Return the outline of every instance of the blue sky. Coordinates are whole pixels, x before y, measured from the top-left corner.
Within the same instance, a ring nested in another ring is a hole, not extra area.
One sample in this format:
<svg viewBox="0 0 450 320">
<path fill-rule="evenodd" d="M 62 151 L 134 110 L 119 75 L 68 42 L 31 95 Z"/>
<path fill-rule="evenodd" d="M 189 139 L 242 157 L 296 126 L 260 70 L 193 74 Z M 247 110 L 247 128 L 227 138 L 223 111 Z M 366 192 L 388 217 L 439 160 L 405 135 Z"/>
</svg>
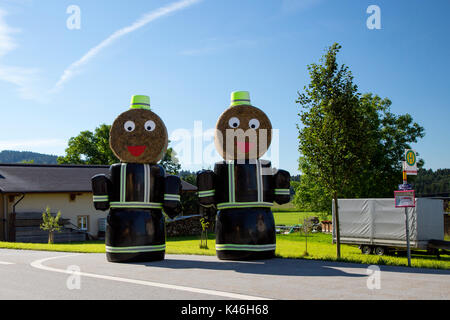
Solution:
<svg viewBox="0 0 450 320">
<path fill-rule="evenodd" d="M 425 161 L 425 167 L 434 169 L 450 167 L 449 129 L 450 105 L 448 43 L 450 2 L 444 0 L 428 3 L 423 1 L 301 0 L 187 0 L 183 1 L 141 0 L 122 1 L 86 0 L 0 0 L 0 91 L 1 103 L 0 149 L 25 150 L 62 155 L 68 139 L 83 130 L 93 130 L 101 123 L 111 123 L 119 113 L 125 111 L 132 94 L 148 94 L 151 98 L 153 110 L 161 116 L 170 132 L 181 127 L 192 131 L 195 121 L 202 121 L 204 129 L 213 128 L 220 114 L 228 107 L 230 92 L 237 90 L 251 91 L 252 104 L 264 110 L 272 121 L 273 127 L 280 130 L 279 166 L 296 175 L 298 154 L 297 129 L 299 107 L 295 102 L 299 90 L 309 83 L 307 65 L 318 61 L 326 48 L 336 42 L 343 46 L 338 60 L 350 67 L 361 92 L 370 92 L 392 99 L 392 112 L 399 114 L 408 113 L 426 129 L 426 136 L 413 146 Z M 69 5 L 77 5 L 81 10 L 81 30 L 69 30 L 65 24 L 70 15 L 65 12 Z M 381 10 L 381 30 L 368 30 L 366 22 L 370 15 L 366 11 L 369 5 L 378 5 Z M 183 167 L 196 170 L 203 165 Z"/>
</svg>

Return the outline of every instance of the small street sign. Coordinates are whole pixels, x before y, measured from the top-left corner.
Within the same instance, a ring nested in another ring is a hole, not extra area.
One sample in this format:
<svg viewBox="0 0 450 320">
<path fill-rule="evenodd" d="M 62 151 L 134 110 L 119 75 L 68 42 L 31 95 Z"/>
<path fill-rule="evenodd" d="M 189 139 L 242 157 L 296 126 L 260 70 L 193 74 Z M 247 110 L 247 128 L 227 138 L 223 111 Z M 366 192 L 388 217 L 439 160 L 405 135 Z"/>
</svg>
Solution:
<svg viewBox="0 0 450 320">
<path fill-rule="evenodd" d="M 400 184 L 398 187 L 400 191 L 411 190 L 413 189 L 411 184 Z"/>
<path fill-rule="evenodd" d="M 396 208 L 404 208 L 405 214 L 405 225 L 407 248 L 408 266 L 411 267 L 411 255 L 409 233 L 408 211 L 407 207 L 415 207 L 415 191 L 413 190 L 411 185 L 407 183 L 407 175 L 417 175 L 417 155 L 415 150 L 407 149 L 405 152 L 405 161 L 403 161 L 403 184 L 399 185 L 399 191 L 394 191 L 395 205 Z"/>
<path fill-rule="evenodd" d="M 417 155 L 415 150 L 410 149 L 406 149 L 405 152 L 405 160 L 403 163 L 403 171 L 408 175 L 417 175 Z"/>
<path fill-rule="evenodd" d="M 396 208 L 400 208 L 415 207 L 415 191 L 413 190 L 405 190 L 403 191 L 394 191 L 395 202 L 395 206 Z"/>
</svg>

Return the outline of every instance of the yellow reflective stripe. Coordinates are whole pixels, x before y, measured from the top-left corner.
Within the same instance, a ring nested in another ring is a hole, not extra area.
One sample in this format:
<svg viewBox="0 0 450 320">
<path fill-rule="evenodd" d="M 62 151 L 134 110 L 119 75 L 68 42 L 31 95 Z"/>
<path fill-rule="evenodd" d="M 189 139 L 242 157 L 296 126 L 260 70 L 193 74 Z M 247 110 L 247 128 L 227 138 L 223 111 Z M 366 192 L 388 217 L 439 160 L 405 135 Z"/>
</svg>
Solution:
<svg viewBox="0 0 450 320">
<path fill-rule="evenodd" d="M 263 183 L 261 171 L 261 164 L 259 160 L 259 158 L 256 162 L 256 172 L 257 184 L 258 202 L 263 202 Z"/>
<path fill-rule="evenodd" d="M 290 195 L 290 189 L 275 189 L 275 194 L 278 195 Z"/>
<path fill-rule="evenodd" d="M 215 193 L 215 189 L 211 190 L 199 191 L 198 194 L 209 193 Z"/>
<path fill-rule="evenodd" d="M 215 194 L 215 190 L 209 190 L 205 191 L 199 191 L 198 194 L 199 197 L 205 197 L 214 196 Z"/>
<path fill-rule="evenodd" d="M 170 194 L 164 194 L 164 200 L 175 201 L 180 201 L 180 195 Z"/>
<path fill-rule="evenodd" d="M 240 251 L 269 251 L 276 250 L 276 244 L 257 245 L 239 244 L 216 244 L 216 250 L 219 251 L 227 250 Z"/>
<path fill-rule="evenodd" d="M 235 202 L 235 183 L 234 166 L 234 162 L 235 161 L 231 160 L 228 165 L 228 174 L 229 180 L 228 178 L 229 188 L 229 202 Z"/>
<path fill-rule="evenodd" d="M 150 168 L 148 164 L 144 164 L 144 202 L 150 202 L 150 191 L 151 193 L 150 186 Z"/>
<path fill-rule="evenodd" d="M 107 195 L 93 195 L 93 201 L 96 202 L 102 202 L 107 201 L 109 200 L 109 196 Z"/>
<path fill-rule="evenodd" d="M 230 202 L 226 203 L 220 203 L 217 205 L 217 209 L 222 209 L 237 208 L 241 208 L 260 207 L 272 207 L 273 205 L 273 203 L 265 202 Z"/>
<path fill-rule="evenodd" d="M 126 200 L 126 163 L 122 163 L 121 165 L 120 180 L 120 202 L 125 202 Z"/>
<path fill-rule="evenodd" d="M 149 208 L 162 209 L 162 203 L 141 202 L 140 202 L 111 202 L 110 205 L 111 208 Z"/>
<path fill-rule="evenodd" d="M 146 252 L 163 251 L 167 248 L 165 244 L 161 245 L 154 245 L 144 246 L 124 247 L 116 247 L 106 246 L 106 252 L 111 253 L 131 253 Z"/>
</svg>

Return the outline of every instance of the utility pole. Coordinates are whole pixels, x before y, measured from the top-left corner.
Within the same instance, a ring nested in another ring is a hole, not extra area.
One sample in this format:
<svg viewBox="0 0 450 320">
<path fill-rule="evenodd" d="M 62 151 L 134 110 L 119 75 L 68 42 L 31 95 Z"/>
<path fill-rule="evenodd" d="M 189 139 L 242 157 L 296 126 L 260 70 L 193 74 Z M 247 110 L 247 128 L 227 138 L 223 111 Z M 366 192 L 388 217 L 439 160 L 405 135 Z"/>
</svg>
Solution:
<svg viewBox="0 0 450 320">
<path fill-rule="evenodd" d="M 406 236 L 407 248 L 408 266 L 411 267 L 411 252 L 410 247 L 409 226 L 408 211 L 408 207 L 415 207 L 415 193 L 411 186 L 407 182 L 407 175 L 417 175 L 417 155 L 415 150 L 407 149 L 405 151 L 403 165 L 403 184 L 399 186 L 399 191 L 394 191 L 395 201 L 395 208 L 404 208 L 405 212 L 405 222 Z"/>
<path fill-rule="evenodd" d="M 405 212 L 405 216 L 406 232 L 407 249 L 408 267 L 411 267 L 411 254 L 410 245 L 409 228 L 408 209 L 407 207 L 404 208 Z M 406 185 L 407 183 L 407 174 L 405 170 L 403 172 L 403 184 Z"/>
</svg>

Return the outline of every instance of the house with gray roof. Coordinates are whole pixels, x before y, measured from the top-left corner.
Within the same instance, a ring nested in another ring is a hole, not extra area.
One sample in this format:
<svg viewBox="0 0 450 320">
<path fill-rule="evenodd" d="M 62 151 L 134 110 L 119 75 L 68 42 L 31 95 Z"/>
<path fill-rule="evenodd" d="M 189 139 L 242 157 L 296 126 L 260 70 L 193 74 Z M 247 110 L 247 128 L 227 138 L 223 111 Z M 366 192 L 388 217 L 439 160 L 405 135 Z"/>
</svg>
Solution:
<svg viewBox="0 0 450 320">
<path fill-rule="evenodd" d="M 33 242 L 46 242 L 47 238 L 46 233 L 39 229 L 40 220 L 45 207 L 50 207 L 52 214 L 61 211 L 64 226 L 63 232 L 55 234 L 55 242 L 63 242 L 80 241 L 90 237 L 96 237 L 104 231 L 105 225 L 105 220 L 107 213 L 95 210 L 92 201 L 91 178 L 97 174 L 104 174 L 109 172 L 109 166 L 95 165 L 45 165 L 23 164 L 0 164 L 0 241 Z M 182 192 L 194 192 L 198 188 L 182 180 Z"/>
</svg>

